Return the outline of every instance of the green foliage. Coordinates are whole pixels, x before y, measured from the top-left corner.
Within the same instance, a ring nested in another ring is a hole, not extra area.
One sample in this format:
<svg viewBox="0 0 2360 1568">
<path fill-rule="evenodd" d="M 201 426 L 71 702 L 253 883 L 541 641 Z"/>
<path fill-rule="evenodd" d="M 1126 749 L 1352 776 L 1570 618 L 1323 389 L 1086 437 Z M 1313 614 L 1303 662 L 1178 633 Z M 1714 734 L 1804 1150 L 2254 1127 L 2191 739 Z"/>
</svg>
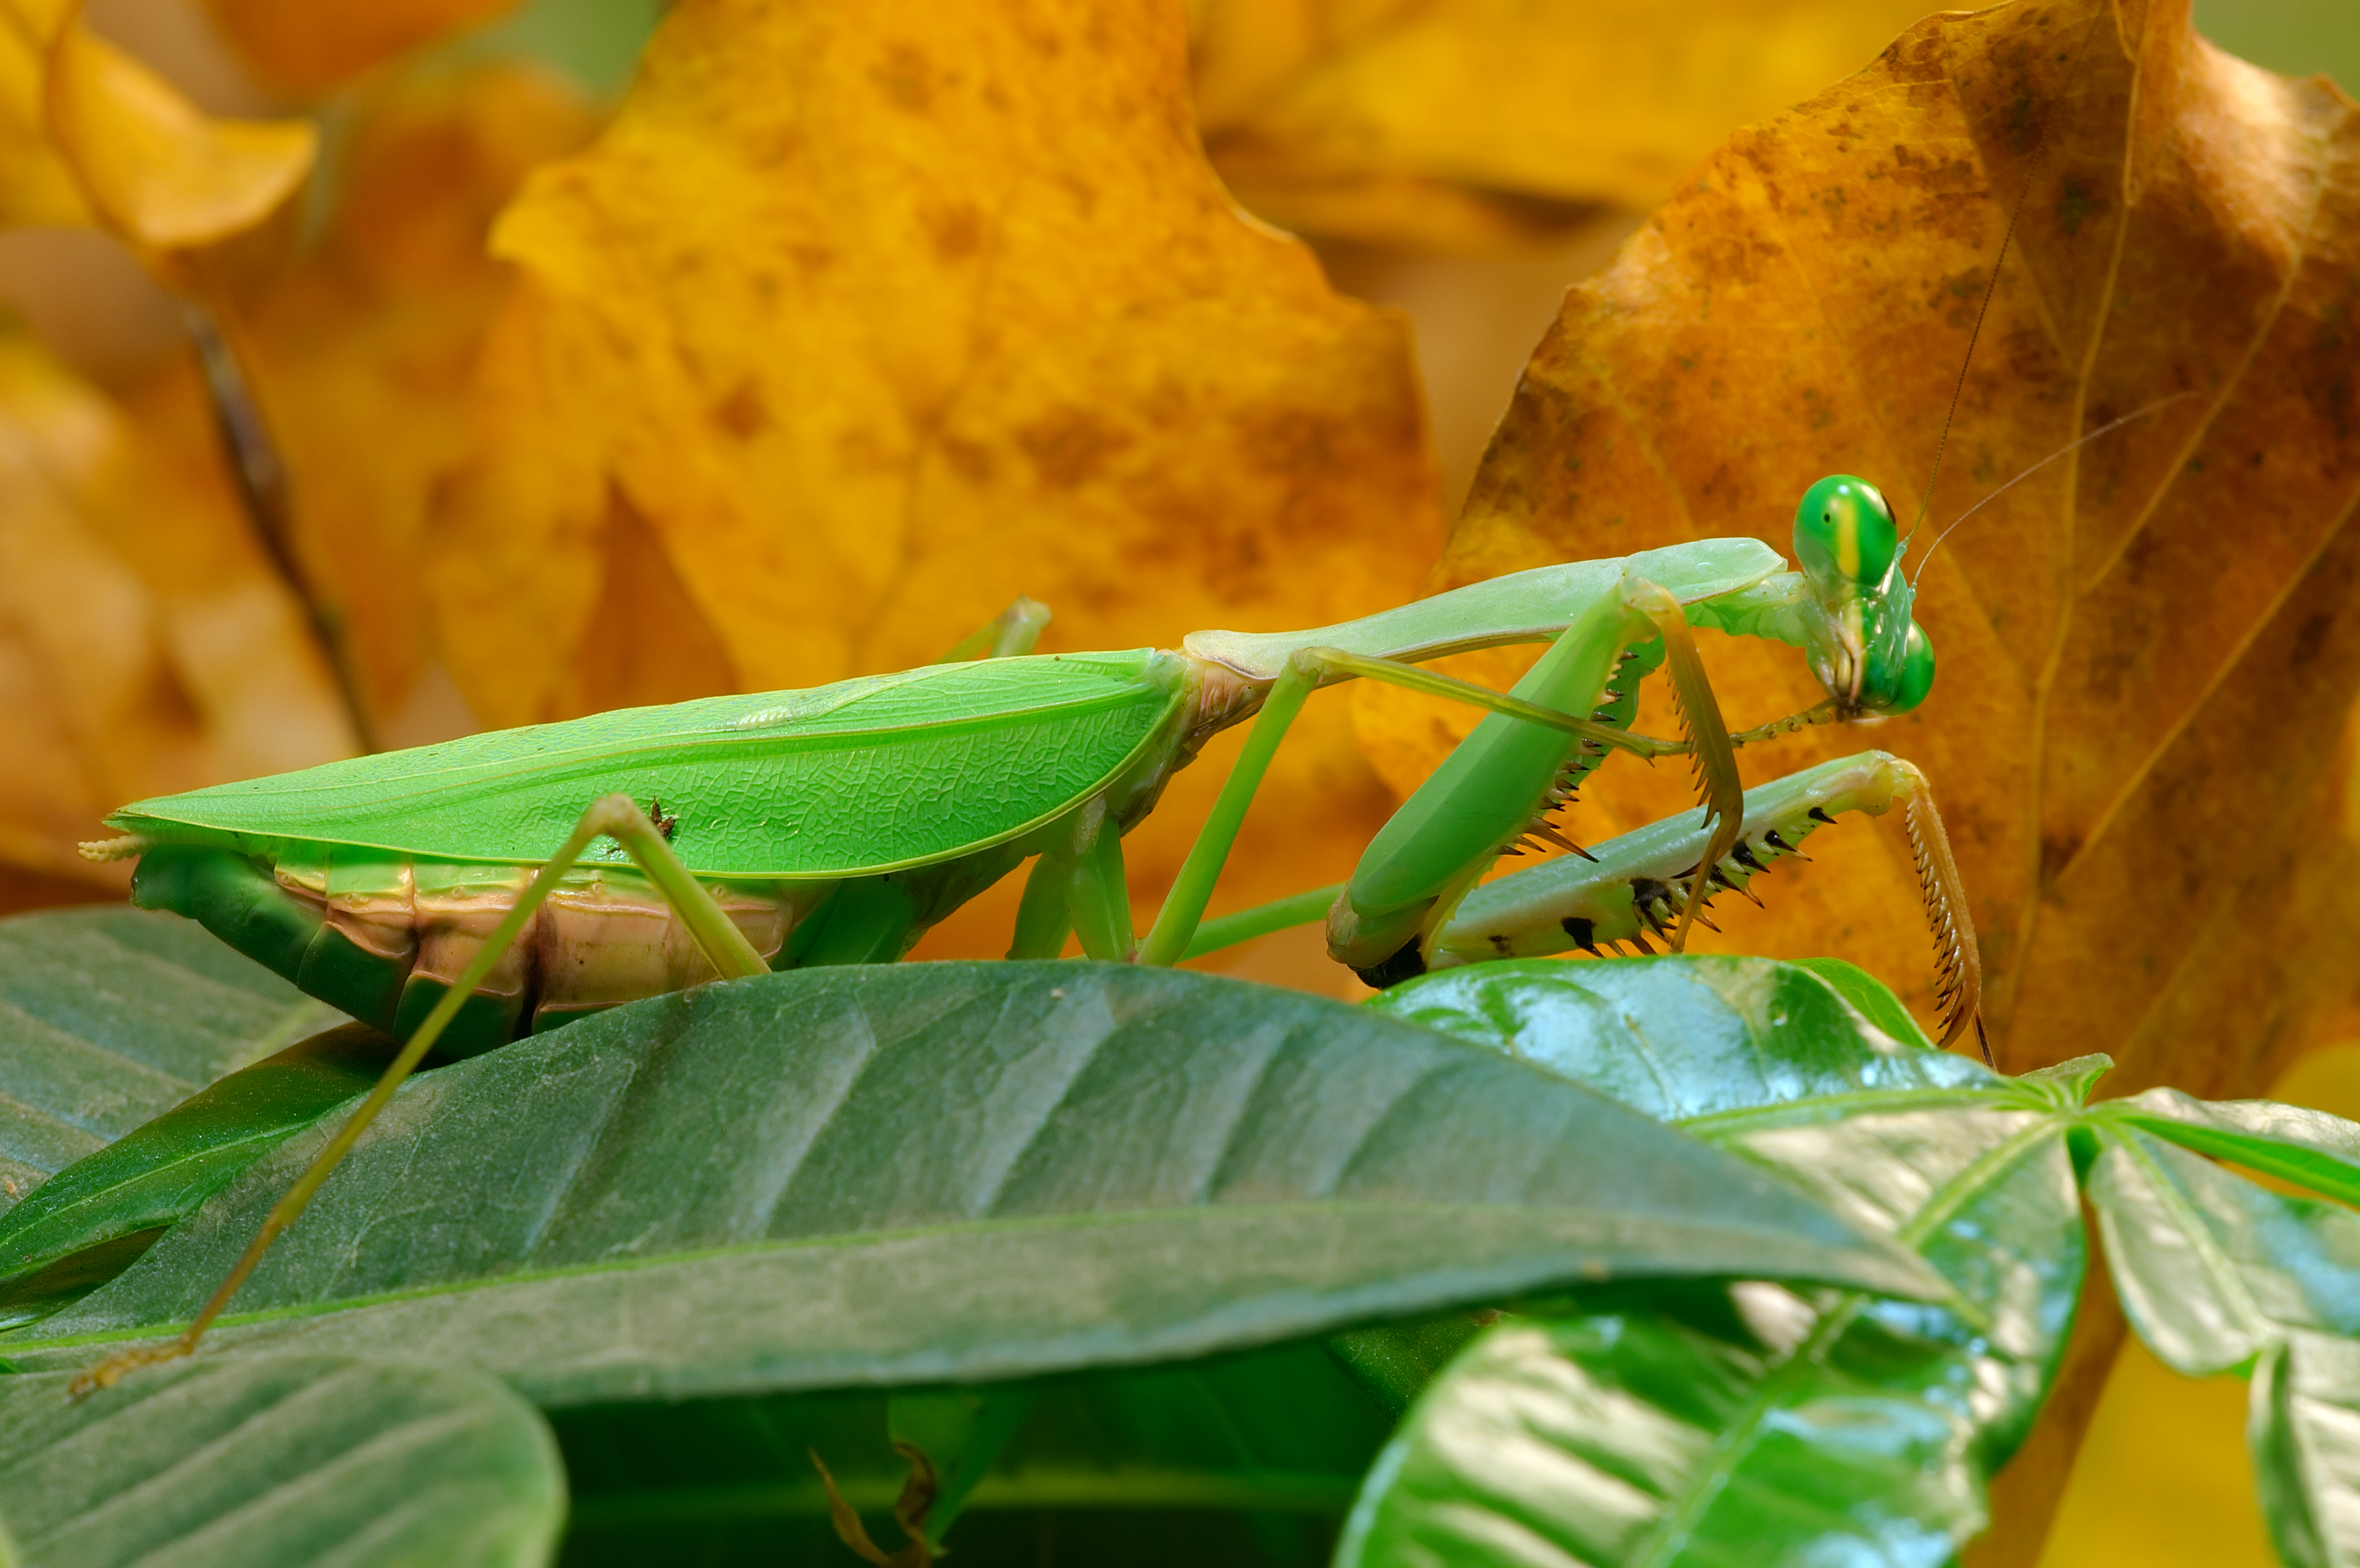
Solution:
<svg viewBox="0 0 2360 1568">
<path fill-rule="evenodd" d="M 1494 964 L 1422 977 L 1360 1008 L 1185 973 L 1085 964 L 905 965 L 789 972 L 634 1005 L 415 1079 L 259 1270 L 204 1352 L 71 1404 L 64 1375 L 186 1321 L 383 1051 L 355 1032 L 284 1050 L 293 994 L 158 917 L 37 916 L 0 924 L 19 1079 L 60 1083 L 40 1124 L 107 1129 L 0 1224 L 0 1269 L 72 1286 L 20 1294 L 8 1334 L 0 1519 L 24 1561 L 213 1560 L 234 1509 L 240 1563 L 309 1563 L 340 1541 L 356 1560 L 543 1561 L 570 1481 L 569 1562 L 854 1562 L 835 1540 L 814 1454 L 887 1552 L 898 1511 L 966 1563 L 1939 1563 L 1982 1526 L 1985 1479 L 2017 1446 L 2052 1381 L 2082 1277 L 2086 1198 L 2136 1326 L 2177 1367 L 2254 1375 L 2252 1443 L 2280 1552 L 2294 1564 L 2351 1563 L 2360 1392 L 2360 1222 L 2337 1203 L 2265 1191 L 2216 1159 L 2345 1200 L 2360 1194 L 2360 1127 L 2290 1107 L 2149 1094 L 2089 1105 L 2098 1059 L 2012 1080 L 1930 1049 L 1889 996 L 1850 965 L 1721 958 Z M 137 1114 L 98 1119 L 133 1064 L 173 1080 Z M 912 1508 L 911 1453 L 939 1483 Z"/>
<path fill-rule="evenodd" d="M 1200 1354 L 1578 1279 L 1735 1273 L 1922 1289 L 1925 1276 L 1780 1184 L 1580 1086 L 1400 1022 L 1300 995 L 1125 965 L 952 964 L 795 971 L 636 1005 L 431 1074 L 406 1090 L 246 1286 L 222 1344 L 348 1352 L 428 1349 L 497 1371 L 545 1404 L 879 1383 L 979 1380 Z M 17 1335 L 26 1365 L 74 1363 L 191 1316 L 321 1139 L 324 1126 L 261 1160 L 104 1290 Z"/>
<path fill-rule="evenodd" d="M 174 1105 L 224 1073 L 342 1021 L 341 1016 L 225 948 L 187 921 L 157 920 L 125 909 L 94 908 L 0 921 L 0 1209 L 15 1203 L 30 1186 Z"/>
<path fill-rule="evenodd" d="M 565 1516 L 565 1479 L 545 1427 L 530 1406 L 495 1380 L 467 1370 L 341 1357 L 279 1356 L 176 1364 L 75 1401 L 58 1375 L 0 1378 L 0 1560 L 97 1568 L 137 1563 L 202 1568 L 333 1563 L 364 1568 L 427 1563 L 461 1568 L 505 1568 L 544 1562 Z"/>
</svg>

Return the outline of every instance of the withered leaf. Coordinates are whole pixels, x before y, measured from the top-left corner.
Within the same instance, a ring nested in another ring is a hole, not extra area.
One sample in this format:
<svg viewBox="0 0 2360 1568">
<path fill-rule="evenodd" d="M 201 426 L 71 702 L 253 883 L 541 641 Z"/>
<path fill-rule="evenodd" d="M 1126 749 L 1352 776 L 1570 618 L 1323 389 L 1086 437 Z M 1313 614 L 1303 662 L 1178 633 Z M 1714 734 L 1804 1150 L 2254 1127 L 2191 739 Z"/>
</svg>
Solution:
<svg viewBox="0 0 2360 1568">
<path fill-rule="evenodd" d="M 1447 0 L 1374 5 L 1334 0 L 1200 0 L 1191 7 L 1198 108 L 1208 149 L 1224 178 L 1251 209 L 1293 229 L 1382 244 L 1476 251 L 1532 240 L 1600 202 L 1644 211 L 1667 197 L 1677 179 L 1737 125 L 1775 112 L 1860 66 L 1925 10 L 1917 0 L 1693 0 L 1672 6 L 1638 0 Z"/>
<path fill-rule="evenodd" d="M 362 71 L 442 35 L 491 20 L 514 8 L 518 0 L 366 0 L 366 4 L 323 4 L 319 0 L 204 0 L 207 10 L 241 55 L 270 82 L 300 93 L 320 93 L 338 86 Z"/>
<path fill-rule="evenodd" d="M 1934 695 L 1918 713 L 1873 728 L 1819 733 L 1740 754 L 1752 779 L 1871 744 L 1912 757 L 1929 772 L 1956 840 L 1987 965 L 1987 1010 L 2005 1066 L 2019 1069 L 2099 1051 L 2124 1063 L 2110 1090 L 2167 1082 L 2202 1094 L 2256 1093 L 2300 1039 L 2306 1008 L 2349 984 L 2349 962 L 2315 963 L 2316 939 L 2345 930 L 2351 854 L 2328 811 L 2360 659 L 2360 117 L 2329 84 L 2283 80 L 2220 53 L 2191 31 L 2185 3 L 2074 0 L 1928 19 L 1870 69 L 1789 114 L 1732 137 L 1597 278 L 1572 289 L 1488 452 L 1444 560 L 1446 584 L 1537 563 L 1747 532 L 1788 550 L 1793 505 L 1818 474 L 1852 471 L 1883 485 L 1906 521 L 1918 514 L 1977 310 L 2020 191 L 2024 200 L 1912 561 L 1969 505 L 2023 474 L 1930 558 L 1917 611 L 1941 660 Z M 1819 863 L 1765 883 L 1769 916 L 1730 909 L 1728 945 L 1773 953 L 1837 953 L 1922 993 L 1928 950 L 1899 835 L 1849 825 L 1812 840 Z M 1799 659 L 1780 648 L 1716 641 L 1706 656 L 1739 725 L 1803 708 L 1820 694 Z M 1410 775 L 1459 721 L 1368 693 L 1360 708 L 1391 776 Z M 1645 770 L 1608 768 L 1592 835 L 1688 802 L 1668 779 L 1643 800 Z M 2070 452 L 2070 444 L 2129 414 L 2142 417 Z"/>
<path fill-rule="evenodd" d="M 0 337 L 0 902 L 16 876 L 120 885 L 126 866 L 89 866 L 74 855 L 75 841 L 104 835 L 99 819 L 126 800 L 211 781 L 304 767 L 347 752 L 353 743 L 300 616 L 248 540 L 243 523 L 210 473 L 181 471 L 103 396 L 69 375 L 19 332 Z"/>
<path fill-rule="evenodd" d="M 252 294 L 240 308 L 254 384 L 288 472 L 311 576 L 341 608 L 362 675 L 367 707 L 395 744 L 416 738 L 406 713 L 431 655 L 422 585 L 425 520 L 435 485 L 465 449 L 465 393 L 484 333 L 504 298 L 509 270 L 484 253 L 490 223 L 531 167 L 579 147 L 596 127 L 591 108 L 564 82 L 530 68 L 496 64 L 461 72 L 405 77 L 368 93 L 353 109 L 340 149 L 335 217 L 303 263 Z M 191 467 L 217 464 L 205 389 L 192 362 L 180 362 L 133 395 L 134 410 L 152 434 L 169 440 Z"/>
<path fill-rule="evenodd" d="M 302 183 L 314 158 L 317 135 L 309 122 L 225 119 L 206 115 L 155 71 L 81 26 L 79 0 L 0 0 L 0 164 L 9 204 L 0 211 L 0 223 L 93 222 L 150 253 L 169 253 L 208 245 L 250 228 L 272 212 Z"/>
<path fill-rule="evenodd" d="M 934 659 L 1022 591 L 1056 610 L 1044 649 L 1170 644 L 1201 626 L 1310 626 L 1384 606 L 1409 593 L 1437 544 L 1431 468 L 1404 323 L 1331 293 L 1306 249 L 1239 214 L 1203 160 L 1191 116 L 1179 17 L 1064 0 L 950 10 L 903 4 L 824 9 L 712 0 L 675 10 L 650 45 L 631 95 L 592 150 L 539 170 L 495 234 L 522 278 L 485 352 L 475 446 L 438 519 L 432 592 L 453 669 L 486 722 L 504 724 L 722 689 L 799 686 Z M 1332 702 L 1292 742 L 1241 855 L 1233 895 L 1284 892 L 1339 876 L 1383 803 Z M 1143 891 L 1171 871 L 1219 762 L 1193 770 L 1131 848 Z"/>
</svg>

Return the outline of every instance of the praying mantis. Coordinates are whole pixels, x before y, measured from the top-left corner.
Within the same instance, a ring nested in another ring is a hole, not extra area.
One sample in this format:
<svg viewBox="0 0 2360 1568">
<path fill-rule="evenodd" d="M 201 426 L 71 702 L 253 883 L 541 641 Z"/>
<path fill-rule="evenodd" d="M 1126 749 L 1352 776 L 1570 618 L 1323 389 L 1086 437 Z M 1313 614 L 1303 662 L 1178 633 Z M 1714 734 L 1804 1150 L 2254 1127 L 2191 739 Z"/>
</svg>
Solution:
<svg viewBox="0 0 2360 1568">
<path fill-rule="evenodd" d="M 1513 573 L 1337 626 L 1285 634 L 1193 633 L 1179 650 L 1033 655 L 1046 610 L 1022 599 L 943 663 L 803 691 L 716 698 L 501 732 L 131 804 L 107 819 L 122 835 L 83 846 L 92 859 L 137 857 L 135 902 L 183 913 L 313 995 L 406 1039 L 383 1077 L 278 1204 L 232 1274 L 177 1343 L 127 1353 L 87 1376 L 104 1385 L 138 1363 L 187 1353 L 408 1074 L 436 1047 L 466 1055 L 629 999 L 795 965 L 897 961 L 933 922 L 1031 858 L 1009 958 L 1054 959 L 1071 932 L 1090 958 L 1157 964 L 1327 913 L 1329 952 L 1374 985 L 1483 958 L 1684 942 L 1714 891 L 1738 889 L 1836 811 L 1903 810 L 1934 938 L 1945 1045 L 1979 1028 L 1979 967 L 1960 878 L 1924 777 L 1904 760 L 1871 751 L 1743 791 L 1735 746 L 1806 724 L 1907 712 L 1931 691 L 1934 669 L 1890 505 L 1867 481 L 1836 474 L 1810 487 L 1797 509 L 1794 572 L 1761 540 L 1726 538 Z M 1202 917 L 1247 809 L 1290 724 L 1317 687 L 1356 678 L 1382 680 L 1489 709 L 1487 716 L 1374 837 L 1348 883 L 1207 924 Z M 1251 720 L 1249 738 L 1149 932 L 1132 930 L 1120 842 L 1212 733 Z M 1699 808 L 1589 850 L 1571 844 L 1548 819 L 1614 749 L 1694 758 Z M 1828 694 L 1813 708 L 1734 736 L 1728 733 L 1692 636 L 1698 625 L 1800 648 Z M 1531 641 L 1548 647 L 1508 694 L 1422 668 L 1444 654 Z M 1666 665 L 1686 737 L 1677 743 L 1631 733 L 1640 680 Z M 1576 853 L 1482 885 L 1503 850 L 1537 836 Z"/>
</svg>

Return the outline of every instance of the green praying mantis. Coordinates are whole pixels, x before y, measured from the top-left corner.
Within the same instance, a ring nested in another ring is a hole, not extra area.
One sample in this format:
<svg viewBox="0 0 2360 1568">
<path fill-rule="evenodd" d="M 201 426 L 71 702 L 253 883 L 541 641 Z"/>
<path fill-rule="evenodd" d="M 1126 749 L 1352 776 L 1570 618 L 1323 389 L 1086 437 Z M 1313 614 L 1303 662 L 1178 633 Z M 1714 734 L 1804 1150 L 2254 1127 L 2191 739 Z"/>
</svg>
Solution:
<svg viewBox="0 0 2360 1568">
<path fill-rule="evenodd" d="M 402 1082 L 436 1046 L 465 1055 L 639 996 L 789 966 L 897 961 L 925 929 L 1030 858 L 1009 958 L 1054 959 L 1072 934 L 1090 958 L 1158 964 L 1327 913 L 1329 952 L 1373 985 L 1492 956 L 1683 945 L 1712 893 L 1738 889 L 1837 811 L 1903 809 L 1935 942 L 1945 1045 L 1978 1029 L 1979 968 L 1961 882 L 1924 777 L 1905 760 L 1868 751 L 1744 792 L 1734 746 L 1804 724 L 1908 712 L 1928 696 L 1935 672 L 1890 505 L 1867 481 L 1838 474 L 1810 487 L 1796 514 L 1797 572 L 1759 539 L 1722 539 L 1518 572 L 1337 626 L 1290 634 L 1194 633 L 1179 650 L 1033 655 L 1045 610 L 1023 599 L 940 664 L 802 691 L 716 698 L 506 731 L 136 803 L 107 819 L 122 836 L 83 846 L 91 858 L 138 857 L 134 901 L 183 913 L 316 996 L 405 1039 L 383 1077 L 275 1208 L 234 1271 L 178 1342 L 118 1356 L 89 1376 L 103 1385 L 141 1362 L 186 1354 Z M 1316 688 L 1360 677 L 1472 702 L 1488 714 L 1372 840 L 1348 883 L 1207 924 L 1202 917 L 1247 809 L 1290 724 Z M 1132 929 L 1120 842 L 1212 733 L 1251 720 L 1246 744 L 1145 938 Z M 1615 749 L 1694 758 L 1702 805 L 1591 850 L 1571 844 L 1549 818 Z M 1738 735 L 1728 734 L 1692 635 L 1699 625 L 1800 648 L 1828 693 L 1815 707 Z M 1536 641 L 1547 648 L 1508 694 L 1422 668 L 1449 652 Z M 1666 666 L 1685 735 L 1677 743 L 1632 733 L 1640 680 Z M 1536 837 L 1574 854 L 1482 884 L 1502 852 Z"/>
</svg>

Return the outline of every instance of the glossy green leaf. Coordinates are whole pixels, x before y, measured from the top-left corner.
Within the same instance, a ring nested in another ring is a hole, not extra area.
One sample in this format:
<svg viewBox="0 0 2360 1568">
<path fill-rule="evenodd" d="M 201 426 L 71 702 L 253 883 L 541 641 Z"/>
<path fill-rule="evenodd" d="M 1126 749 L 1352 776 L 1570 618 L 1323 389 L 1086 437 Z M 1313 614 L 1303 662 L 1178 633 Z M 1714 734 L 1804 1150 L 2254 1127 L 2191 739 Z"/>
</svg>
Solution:
<svg viewBox="0 0 2360 1568">
<path fill-rule="evenodd" d="M 2119 1299 L 2135 1329 L 2162 1361 L 2186 1375 L 2202 1377 L 2243 1367 L 2296 1327 L 2347 1336 L 2360 1333 L 2360 1216 L 2330 1203 L 2276 1194 L 2212 1162 L 2136 1130 L 2114 1129 L 2087 1184 Z"/>
<path fill-rule="evenodd" d="M 1181 1366 L 1057 1378 L 1038 1386 L 1039 1399 L 975 1490 L 947 1541 L 960 1563 L 1322 1563 L 1360 1475 L 1383 1443 L 1390 1422 L 1316 1345 L 1297 1344 Z M 554 1421 L 575 1488 L 569 1564 L 639 1563 L 656 1560 L 850 1562 L 834 1543 L 807 1450 L 818 1452 L 881 1546 L 899 1541 L 889 1513 L 906 1470 L 888 1445 L 887 1399 L 878 1395 L 838 1393 L 560 1410 Z"/>
<path fill-rule="evenodd" d="M 1818 975 L 1765 960 L 1566 964 L 1520 979 L 1506 964 L 1468 973 L 1456 1003 L 1460 1019 L 1487 1020 L 1521 1055 L 1595 1070 L 1613 1093 L 1700 1108 L 1684 1126 L 1771 1169 L 1853 1220 L 1919 1249 L 1959 1292 L 1944 1308 L 1762 1284 L 1623 1291 L 1491 1329 L 1421 1397 L 1360 1498 L 1338 1562 L 1636 1563 L 1942 1561 L 1983 1523 L 1984 1480 L 2020 1442 L 2053 1376 L 2078 1292 L 2083 1246 L 2066 1134 L 2077 1113 L 2075 1086 L 2010 1083 L 1965 1060 L 1900 1046 Z M 1644 1077 L 1594 1046 L 1610 1010 L 1644 1036 Z M 1633 994 L 1668 990 L 1693 1027 L 1675 1033 Z"/>
<path fill-rule="evenodd" d="M 1934 1288 L 1913 1260 L 1860 1236 L 1760 1172 L 1562 1080 L 1366 1010 L 1199 975 L 1091 964 L 939 964 L 789 972 L 637 1004 L 414 1081 L 248 1284 L 219 1345 L 412 1354 L 497 1370 L 545 1404 L 869 1384 L 978 1383 L 1058 1370 L 1185 1357 L 1587 1278 L 1733 1275 L 1818 1279 L 1907 1292 Z M 191 1314 L 324 1129 L 262 1160 L 109 1286 L 5 1344 L 20 1366 L 75 1365 Z"/>
<path fill-rule="evenodd" d="M 2360 1563 L 2360 1344 L 2297 1330 L 2265 1353 L 2256 1368 L 2250 1391 L 2248 1434 L 2263 1514 L 2278 1555 L 2287 1568 L 2352 1568 Z"/>
<path fill-rule="evenodd" d="M 0 919 L 0 1208 L 7 1208 L 42 1180 L 169 1108 L 222 1075 L 344 1020 L 342 1014 L 300 995 L 290 985 L 178 917 L 115 908 L 92 908 Z"/>
<path fill-rule="evenodd" d="M 0 1527 L 24 1563 L 96 1568 L 136 1563 L 187 1568 L 372 1568 L 431 1563 L 441 1568 L 519 1568 L 546 1562 L 565 1514 L 564 1478 L 548 1428 L 532 1409 L 496 1381 L 472 1373 L 418 1364 L 313 1356 L 255 1356 L 162 1366 L 82 1399 L 69 1399 L 64 1376 L 0 1377 Z"/>
<path fill-rule="evenodd" d="M 1996 1077 L 1966 1059 L 1913 1048 L 1878 1028 L 1821 973 L 1757 957 L 1666 957 L 1589 961 L 1528 960 L 1473 965 L 1419 977 L 1371 1000 L 1370 1007 L 1500 1049 L 1667 1120 L 1869 1089 L 1912 1090 L 1990 1084 Z"/>
<path fill-rule="evenodd" d="M 1932 1050 L 1935 1044 L 1894 993 L 1863 968 L 1841 959 L 1819 957 L 1787 961 L 1791 965 L 1817 975 L 1852 1004 L 1872 1025 L 1901 1044 Z"/>
<path fill-rule="evenodd" d="M 2360 1203 L 2360 1126 L 2324 1112 L 2270 1101 L 2203 1102 L 2169 1088 L 2158 1088 L 2103 1106 L 2102 1111 L 2170 1142 L 2293 1182 L 2347 1203 Z"/>
<path fill-rule="evenodd" d="M 63 1170 L 0 1217 L 0 1327 L 33 1321 L 69 1303 L 129 1265 L 138 1252 L 121 1244 L 144 1233 L 157 1234 L 192 1211 L 257 1159 L 318 1120 L 323 1112 L 366 1091 L 398 1048 L 392 1039 L 360 1024 L 348 1024 L 233 1073 L 158 1117 Z"/>
</svg>

